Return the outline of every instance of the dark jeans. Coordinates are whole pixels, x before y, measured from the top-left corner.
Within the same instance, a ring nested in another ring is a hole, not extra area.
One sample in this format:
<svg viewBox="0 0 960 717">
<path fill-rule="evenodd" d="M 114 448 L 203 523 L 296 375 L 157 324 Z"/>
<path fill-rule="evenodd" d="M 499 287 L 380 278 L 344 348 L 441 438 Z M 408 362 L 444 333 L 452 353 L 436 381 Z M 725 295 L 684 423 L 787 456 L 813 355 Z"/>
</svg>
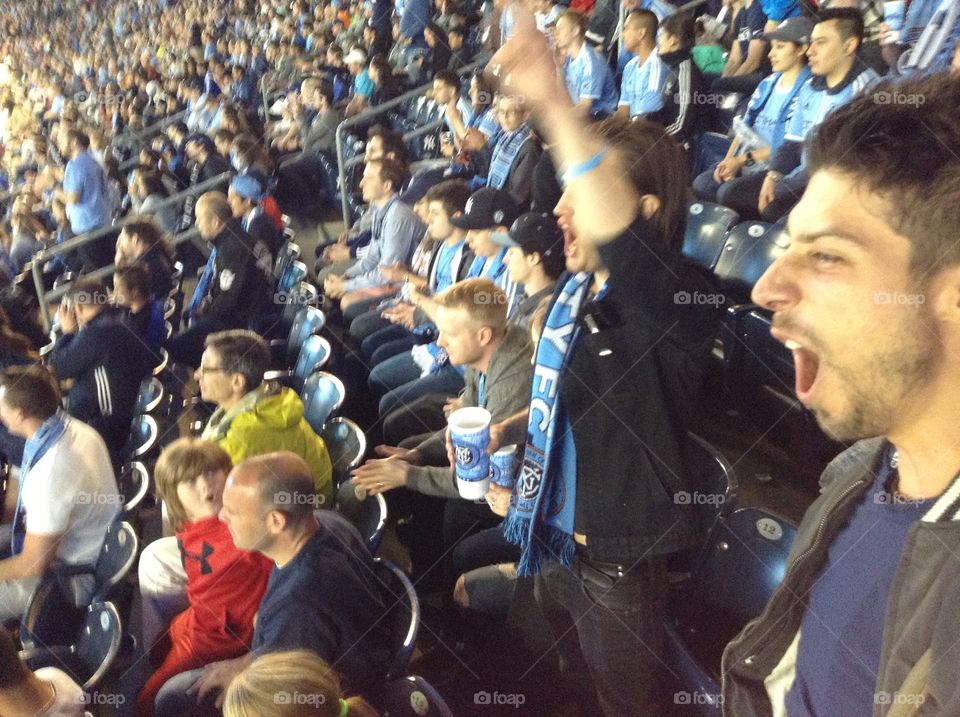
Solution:
<svg viewBox="0 0 960 717">
<path fill-rule="evenodd" d="M 374 309 L 358 316 L 352 321 L 349 327 L 349 335 L 361 344 L 365 339 L 380 330 L 393 325 L 390 321 L 380 316 L 380 312 Z"/>
<path fill-rule="evenodd" d="M 449 396 L 441 393 L 424 395 L 388 414 L 384 421 L 383 433 L 385 442 L 392 446 L 398 446 L 407 439 L 440 430 L 446 426 L 446 418 L 443 412 L 443 408 Z"/>
<path fill-rule="evenodd" d="M 171 337 L 165 344 L 171 361 L 180 364 L 195 368 L 199 367 L 206 337 L 211 333 L 239 327 L 239 325 L 230 324 L 213 317 L 200 316 L 191 323 L 190 327 L 182 332 Z"/>
<path fill-rule="evenodd" d="M 429 376 L 408 378 L 405 382 L 398 382 L 394 388 L 387 387 L 387 391 L 379 401 L 379 414 L 381 418 L 425 395 L 440 393 L 450 396 L 456 395 L 464 386 L 463 376 L 452 366 L 448 363 Z M 376 366 L 370 377 L 371 388 L 375 387 L 374 375 L 378 373 L 380 369 L 409 354 L 395 356 Z M 399 378 L 402 371 L 408 368 L 401 364 L 390 366 L 398 371 L 389 378 Z M 416 372 L 419 376 L 419 367 Z"/>
<path fill-rule="evenodd" d="M 450 597 L 457 578 L 466 570 L 488 563 L 482 562 L 476 564 L 477 557 L 475 552 L 482 552 L 485 547 L 482 539 L 476 544 L 467 542 L 482 532 L 500 525 L 503 519 L 492 511 L 484 499 L 477 502 L 460 499 L 447 499 L 444 511 L 443 534 L 443 547 L 445 555 L 445 570 L 447 582 L 445 596 Z M 486 553 L 495 557 L 492 550 Z"/>
<path fill-rule="evenodd" d="M 762 172 L 743 174 L 727 182 L 717 183 L 713 176 L 715 166 L 705 171 L 695 178 L 693 182 L 693 189 L 696 196 L 700 199 L 721 204 L 735 210 L 742 220 L 755 219 L 761 218 L 758 207 L 760 190 L 762 186 L 766 173 Z"/>
<path fill-rule="evenodd" d="M 762 213 L 762 218 L 768 222 L 775 223 L 787 215 L 799 201 L 803 194 L 810 177 L 804 169 L 794 175 L 785 177 L 777 183 L 773 200 Z"/>
<path fill-rule="evenodd" d="M 552 560 L 545 562 L 535 584 L 536 599 L 551 626 L 564 661 L 563 670 L 580 684 L 589 687 L 583 676 L 589 674 L 603 713 L 609 717 L 628 717 L 659 716 L 662 712 L 657 703 L 664 680 L 661 674 L 664 637 L 665 600 L 668 589 L 666 561 L 660 557 L 622 566 L 626 571 L 622 577 L 609 577 L 604 566 L 577 555 L 570 569 Z"/>
</svg>

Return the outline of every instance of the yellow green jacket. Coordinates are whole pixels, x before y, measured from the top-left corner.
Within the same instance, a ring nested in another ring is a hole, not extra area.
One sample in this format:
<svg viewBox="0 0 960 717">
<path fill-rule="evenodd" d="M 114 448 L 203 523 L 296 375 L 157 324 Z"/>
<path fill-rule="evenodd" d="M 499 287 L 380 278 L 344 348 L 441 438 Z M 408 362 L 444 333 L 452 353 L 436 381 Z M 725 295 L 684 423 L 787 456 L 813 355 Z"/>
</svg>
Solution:
<svg viewBox="0 0 960 717">
<path fill-rule="evenodd" d="M 290 451 L 302 457 L 310 468 L 318 494 L 324 497 L 324 506 L 333 507 L 332 465 L 324 442 L 313 430 L 304 418 L 304 408 L 301 400 L 293 390 L 281 386 L 275 382 L 265 382 L 242 398 L 239 403 L 228 411 L 218 408 L 213 414 L 203 432 L 203 438 L 218 442 L 230 456 L 235 465 L 249 457 L 277 451 Z"/>
</svg>

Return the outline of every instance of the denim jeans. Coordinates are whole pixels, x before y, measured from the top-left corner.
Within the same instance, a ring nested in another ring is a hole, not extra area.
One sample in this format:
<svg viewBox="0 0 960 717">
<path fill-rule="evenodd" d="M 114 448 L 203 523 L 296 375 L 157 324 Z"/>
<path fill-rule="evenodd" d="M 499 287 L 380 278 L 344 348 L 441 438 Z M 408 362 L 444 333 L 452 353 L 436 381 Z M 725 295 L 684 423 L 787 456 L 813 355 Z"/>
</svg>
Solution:
<svg viewBox="0 0 960 717">
<path fill-rule="evenodd" d="M 700 174 L 693 182 L 693 189 L 696 196 L 702 200 L 719 203 L 736 211 L 742 220 L 758 219 L 760 215 L 758 206 L 760 192 L 765 176 L 765 172 L 759 172 L 743 174 L 727 182 L 719 183 L 713 178 L 714 166 Z"/>
<path fill-rule="evenodd" d="M 217 692 L 209 693 L 202 704 L 198 704 L 196 697 L 187 693 L 203 672 L 203 668 L 199 668 L 176 675 L 167 681 L 160 690 L 155 701 L 155 717 L 162 717 L 210 717 L 222 715 L 221 711 L 215 708 L 214 704 Z"/>
<path fill-rule="evenodd" d="M 425 395 L 438 393 L 453 396 L 459 393 L 464 385 L 463 377 L 451 364 L 446 364 L 429 376 L 418 378 L 403 384 L 387 393 L 380 399 L 379 408 L 379 417 L 384 418 L 396 409 L 407 406 L 417 399 Z M 374 371 L 393 361 L 395 359 L 389 359 L 376 367 Z"/>
<path fill-rule="evenodd" d="M 662 674 L 665 637 L 664 629 L 665 603 L 668 587 L 666 561 L 660 557 L 625 566 L 623 577 L 608 577 L 590 561 L 577 554 L 570 569 L 552 560 L 545 561 L 535 584 L 536 599 L 552 628 L 564 662 L 564 669 L 576 681 L 589 674 L 603 713 L 609 717 L 636 717 L 659 715 L 658 691 L 664 683 Z"/>
</svg>

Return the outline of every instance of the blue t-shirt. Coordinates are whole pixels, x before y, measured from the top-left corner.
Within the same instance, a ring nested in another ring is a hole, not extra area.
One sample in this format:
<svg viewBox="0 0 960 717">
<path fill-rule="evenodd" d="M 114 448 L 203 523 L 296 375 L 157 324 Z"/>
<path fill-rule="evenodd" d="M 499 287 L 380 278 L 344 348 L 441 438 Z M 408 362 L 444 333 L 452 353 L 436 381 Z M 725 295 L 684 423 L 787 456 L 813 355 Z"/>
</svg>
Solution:
<svg viewBox="0 0 960 717">
<path fill-rule="evenodd" d="M 779 126 L 781 122 L 781 115 L 785 105 L 793 95 L 792 87 L 780 88 L 778 81 L 771 90 L 768 99 L 755 118 L 753 128 L 770 146 L 772 151 L 776 150 L 776 139 L 783 135 L 783 128 Z"/>
<path fill-rule="evenodd" d="M 611 113 L 616 110 L 618 98 L 614 79 L 609 64 L 585 41 L 576 57 L 567 59 L 564 65 L 565 83 L 572 101 L 576 104 L 585 99 L 592 100 L 592 111 Z"/>
<path fill-rule="evenodd" d="M 759 0 L 754 0 L 749 7 L 744 7 L 737 16 L 734 24 L 736 40 L 740 47 L 741 60 L 745 60 L 748 54 L 748 48 L 751 41 L 761 39 L 767 22 L 767 17 Z"/>
<path fill-rule="evenodd" d="M 830 111 L 846 103 L 862 90 L 878 79 L 877 73 L 866 67 L 852 79 L 848 77 L 834 88 L 827 89 L 823 77 L 814 76 L 807 80 L 798 92 L 797 105 L 789 122 L 785 136 L 786 141 L 802 142 L 812 128 L 820 124 Z"/>
<path fill-rule="evenodd" d="M 877 677 L 880 666 L 888 595 L 899 565 L 909 531 L 936 500 L 898 502 L 892 488 L 896 471 L 892 466 L 893 448 L 889 445 L 878 467 L 873 485 L 867 490 L 848 522 L 830 546 L 818 579 L 809 593 L 807 609 L 801 625 L 794 683 L 785 699 L 788 717 L 823 717 L 835 715 L 870 715 L 874 708 Z"/>
<path fill-rule="evenodd" d="M 63 187 L 65 192 L 78 195 L 78 202 L 66 204 L 66 210 L 72 232 L 76 235 L 91 231 L 110 222 L 110 205 L 106 174 L 101 166 L 89 151 L 83 151 L 67 163 L 64 174 Z"/>
<path fill-rule="evenodd" d="M 334 511 L 322 511 L 317 515 L 321 526 L 288 564 L 273 569 L 259 609 L 251 649 L 256 654 L 286 650 L 309 649 L 337 667 L 337 671 L 347 680 L 351 691 L 358 691 L 383 677 L 390 657 L 389 625 L 382 619 L 384 606 L 370 553 L 354 527 Z"/>
<path fill-rule="evenodd" d="M 375 86 L 370 77 L 367 69 L 364 69 L 354 77 L 353 85 L 354 95 L 365 98 L 369 98 L 375 90 Z"/>
<path fill-rule="evenodd" d="M 655 112 L 663 108 L 663 98 L 662 94 L 663 86 L 669 76 L 669 70 L 656 51 L 650 54 L 645 62 L 641 65 L 637 56 L 631 59 L 624 68 L 619 105 L 628 107 L 631 117 Z"/>
</svg>

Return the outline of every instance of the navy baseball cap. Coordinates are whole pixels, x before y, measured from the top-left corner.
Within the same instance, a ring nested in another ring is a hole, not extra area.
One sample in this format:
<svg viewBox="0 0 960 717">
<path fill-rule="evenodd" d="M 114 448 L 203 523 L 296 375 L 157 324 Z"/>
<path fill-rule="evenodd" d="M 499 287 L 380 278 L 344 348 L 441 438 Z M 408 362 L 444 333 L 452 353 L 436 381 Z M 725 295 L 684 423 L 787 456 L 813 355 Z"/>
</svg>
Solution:
<svg viewBox="0 0 960 717">
<path fill-rule="evenodd" d="M 457 217 L 451 217 L 450 222 L 456 227 L 466 230 L 477 230 L 490 229 L 497 226 L 510 226 L 519 214 L 516 204 L 508 192 L 498 189 L 486 187 L 475 192 L 469 199 L 466 204 L 464 213 Z"/>
<path fill-rule="evenodd" d="M 814 25 L 812 21 L 807 18 L 800 16 L 788 18 L 780 23 L 778 27 L 774 30 L 763 34 L 763 39 L 768 40 L 788 41 L 797 44 L 809 44 L 811 40 L 811 36 Z"/>
<path fill-rule="evenodd" d="M 490 240 L 498 245 L 508 247 L 520 247 L 525 254 L 539 253 L 542 257 L 550 255 L 555 251 L 562 251 L 564 243 L 563 234 L 554 216 L 548 213 L 540 213 L 530 212 L 522 215 L 514 222 L 507 233 L 495 232 L 490 234 Z"/>
</svg>

